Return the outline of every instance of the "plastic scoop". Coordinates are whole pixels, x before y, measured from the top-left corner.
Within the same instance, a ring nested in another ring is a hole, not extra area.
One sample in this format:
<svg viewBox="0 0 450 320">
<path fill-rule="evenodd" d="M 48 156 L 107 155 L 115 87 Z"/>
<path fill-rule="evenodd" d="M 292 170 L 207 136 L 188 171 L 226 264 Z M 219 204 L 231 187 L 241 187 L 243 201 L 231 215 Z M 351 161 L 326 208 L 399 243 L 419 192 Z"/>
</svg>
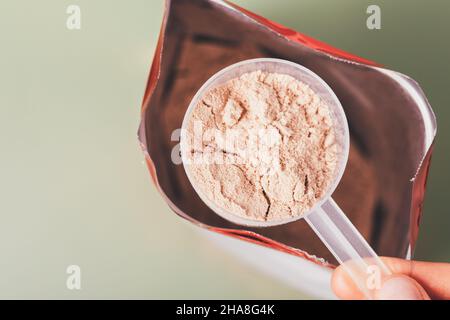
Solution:
<svg viewBox="0 0 450 320">
<path fill-rule="evenodd" d="M 183 121 L 181 133 L 181 150 L 183 150 L 185 130 L 190 114 L 204 94 L 213 88 L 249 72 L 260 70 L 272 73 L 287 74 L 308 85 L 329 107 L 339 156 L 332 180 L 323 196 L 309 211 L 302 215 L 279 220 L 259 221 L 248 219 L 238 216 L 219 207 L 210 199 L 203 194 L 191 177 L 189 169 L 183 160 L 183 164 L 188 178 L 199 196 L 215 213 L 236 224 L 257 227 L 266 227 L 288 223 L 303 218 L 310 226 L 338 261 L 343 266 L 355 283 L 367 298 L 371 299 L 384 277 L 388 276 L 391 272 L 381 260 L 331 197 L 332 194 L 340 181 L 345 169 L 349 152 L 349 132 L 347 120 L 342 106 L 333 91 L 320 77 L 310 70 L 298 64 L 284 60 L 268 58 L 258 58 L 239 62 L 223 69 L 211 77 L 198 91 L 192 100 L 188 108 Z"/>
</svg>

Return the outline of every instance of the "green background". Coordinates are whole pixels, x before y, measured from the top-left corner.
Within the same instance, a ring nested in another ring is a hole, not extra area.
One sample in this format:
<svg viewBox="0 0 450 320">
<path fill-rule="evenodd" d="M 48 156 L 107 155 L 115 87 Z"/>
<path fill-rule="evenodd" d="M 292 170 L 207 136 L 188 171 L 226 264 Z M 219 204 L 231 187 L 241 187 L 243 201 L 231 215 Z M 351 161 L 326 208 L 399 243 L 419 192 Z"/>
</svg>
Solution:
<svg viewBox="0 0 450 320">
<path fill-rule="evenodd" d="M 5 0 L 0 2 L 0 88 L 0 194 L 0 298 L 305 298 L 302 294 L 255 271 L 219 249 L 169 210 L 151 182 L 136 137 L 141 101 L 162 18 L 163 2 L 144 0 L 123 1 L 89 0 L 20 1 Z M 448 85 L 450 81 L 448 22 L 450 1 L 428 1 L 294 0 L 249 0 L 235 2 L 255 12 L 302 32 L 411 76 L 421 84 L 437 116 L 438 129 L 416 258 L 450 262 L 450 216 L 448 211 L 450 147 Z M 82 291 L 71 291 L 66 288 L 66 267 L 72 264 L 80 265 L 82 272 Z M 382 12 L 382 30 L 371 31 L 366 28 L 366 9 L 369 4 L 379 4 Z M 66 28 L 66 7 L 75 3 L 81 7 L 81 30 L 71 31 Z"/>
</svg>

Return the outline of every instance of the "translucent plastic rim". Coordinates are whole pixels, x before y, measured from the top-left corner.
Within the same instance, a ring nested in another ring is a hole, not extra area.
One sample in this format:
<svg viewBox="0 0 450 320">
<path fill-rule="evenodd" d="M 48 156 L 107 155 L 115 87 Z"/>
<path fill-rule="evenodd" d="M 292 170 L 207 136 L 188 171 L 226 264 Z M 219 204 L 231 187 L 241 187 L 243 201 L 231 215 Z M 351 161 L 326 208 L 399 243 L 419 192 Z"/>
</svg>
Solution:
<svg viewBox="0 0 450 320">
<path fill-rule="evenodd" d="M 197 186 L 195 181 L 192 177 L 188 166 L 183 159 L 183 153 L 181 151 L 183 167 L 190 182 L 196 192 L 204 203 L 216 213 L 227 220 L 237 224 L 255 227 L 266 227 L 284 224 L 301 219 L 321 206 L 325 201 L 329 199 L 339 183 L 345 170 L 348 158 L 350 141 L 349 140 L 349 132 L 347 119 L 345 113 L 339 100 L 333 91 L 324 80 L 315 73 L 302 65 L 289 61 L 281 59 L 269 58 L 259 58 L 241 61 L 226 67 L 217 72 L 206 81 L 197 92 L 189 104 L 182 123 L 180 141 L 180 147 L 183 148 L 183 143 L 187 125 L 193 110 L 205 93 L 213 88 L 223 84 L 228 81 L 249 72 L 260 70 L 273 73 L 287 74 L 308 85 L 326 102 L 331 112 L 331 116 L 340 151 L 340 157 L 335 170 L 333 182 L 328 187 L 327 192 L 306 212 L 301 215 L 284 219 L 265 221 L 247 219 L 229 212 L 218 206 L 203 193 Z"/>
</svg>

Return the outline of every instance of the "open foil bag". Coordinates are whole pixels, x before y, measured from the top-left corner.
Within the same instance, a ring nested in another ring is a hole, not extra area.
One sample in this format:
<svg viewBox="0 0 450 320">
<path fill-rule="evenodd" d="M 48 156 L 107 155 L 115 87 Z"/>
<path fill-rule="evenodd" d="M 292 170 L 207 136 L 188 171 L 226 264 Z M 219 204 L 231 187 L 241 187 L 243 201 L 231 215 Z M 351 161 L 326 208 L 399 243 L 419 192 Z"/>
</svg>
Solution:
<svg viewBox="0 0 450 320">
<path fill-rule="evenodd" d="M 337 262 L 303 219 L 283 225 L 264 228 L 252 228 L 236 225 L 221 218 L 202 202 L 187 179 L 182 164 L 173 162 L 172 155 L 179 151 L 179 129 L 190 100 L 205 81 L 216 72 L 229 65 L 249 58 L 268 57 L 286 59 L 302 65 L 315 72 L 332 88 L 342 104 L 349 123 L 351 142 L 349 160 L 343 177 L 332 197 L 379 255 L 410 258 L 417 237 L 433 143 L 436 132 L 436 120 L 424 94 L 417 83 L 405 75 L 383 68 L 375 63 L 342 51 L 254 14 L 228 2 L 207 0 L 167 0 L 162 27 L 146 89 L 142 109 L 142 119 L 138 134 L 153 181 L 173 211 L 182 217 L 206 229 L 277 250 L 277 255 L 259 259 L 261 265 L 275 265 L 284 256 L 297 256 L 306 269 L 304 258 L 323 269 L 333 268 Z M 252 255 L 251 247 L 241 249 L 248 250 L 245 256 Z M 317 269 L 308 275 L 313 278 Z M 238 242 L 232 241 L 232 246 L 238 246 Z M 256 259 L 260 246 L 254 253 Z"/>
</svg>

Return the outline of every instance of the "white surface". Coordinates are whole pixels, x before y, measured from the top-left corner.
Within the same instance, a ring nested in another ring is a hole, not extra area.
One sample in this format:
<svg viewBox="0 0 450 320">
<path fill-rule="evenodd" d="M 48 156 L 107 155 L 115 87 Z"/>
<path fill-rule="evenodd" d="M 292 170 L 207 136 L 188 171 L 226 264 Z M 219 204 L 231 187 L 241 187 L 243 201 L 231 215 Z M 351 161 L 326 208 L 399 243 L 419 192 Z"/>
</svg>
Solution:
<svg viewBox="0 0 450 320">
<path fill-rule="evenodd" d="M 330 288 L 331 271 L 327 268 L 323 267 L 304 259 L 289 254 L 241 240 L 199 228 L 204 235 L 221 247 L 228 251 L 240 260 L 252 266 L 267 275 L 283 282 L 291 287 L 315 298 L 328 299 L 336 299 Z"/>
</svg>

